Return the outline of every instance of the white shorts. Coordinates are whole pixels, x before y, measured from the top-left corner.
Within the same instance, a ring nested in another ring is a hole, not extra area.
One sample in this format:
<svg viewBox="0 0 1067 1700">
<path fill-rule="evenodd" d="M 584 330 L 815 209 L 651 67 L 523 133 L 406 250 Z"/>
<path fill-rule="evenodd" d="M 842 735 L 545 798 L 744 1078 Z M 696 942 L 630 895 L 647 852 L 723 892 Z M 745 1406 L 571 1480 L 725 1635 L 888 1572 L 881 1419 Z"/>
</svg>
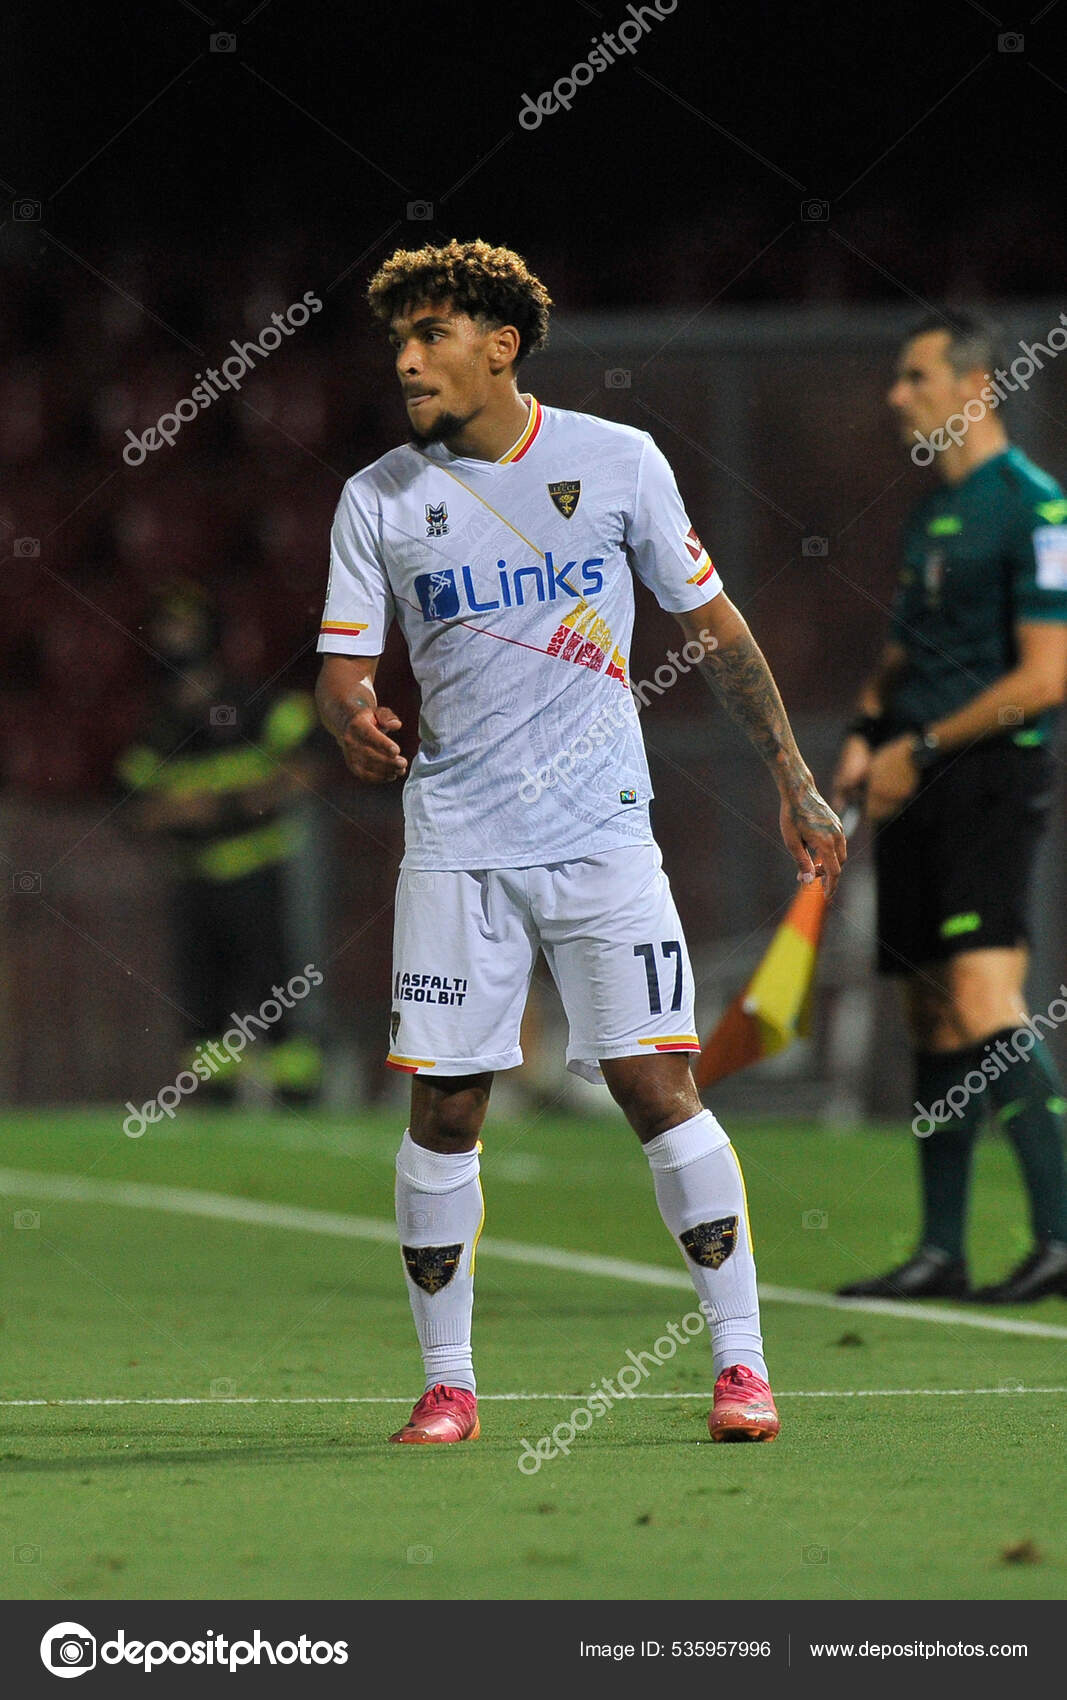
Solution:
<svg viewBox="0 0 1067 1700">
<path fill-rule="evenodd" d="M 510 1069 L 523 1061 L 518 1035 L 538 950 L 543 950 L 569 1020 L 568 1070 L 601 1084 L 600 1059 L 673 1051 L 700 1051 L 694 1020 L 694 984 L 688 953 L 657 845 L 619 848 L 551 866 L 481 871 L 400 871 L 395 910 L 390 1066 L 406 1072 L 441 1077 Z"/>
</svg>

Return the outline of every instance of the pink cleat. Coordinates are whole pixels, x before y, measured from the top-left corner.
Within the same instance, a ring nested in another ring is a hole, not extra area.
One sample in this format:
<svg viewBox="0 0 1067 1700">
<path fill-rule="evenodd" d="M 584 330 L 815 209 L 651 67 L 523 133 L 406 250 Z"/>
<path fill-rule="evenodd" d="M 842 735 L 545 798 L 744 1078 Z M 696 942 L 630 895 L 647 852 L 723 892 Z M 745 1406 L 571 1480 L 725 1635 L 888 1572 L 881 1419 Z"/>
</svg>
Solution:
<svg viewBox="0 0 1067 1700">
<path fill-rule="evenodd" d="M 480 1433 L 476 1396 L 468 1390 L 437 1384 L 428 1390 L 416 1404 L 408 1421 L 400 1430 L 390 1436 L 392 1442 L 406 1444 L 422 1444 L 445 1443 L 477 1439 Z"/>
<path fill-rule="evenodd" d="M 708 1428 L 713 1441 L 773 1441 L 779 1433 L 780 1424 L 770 1387 L 767 1382 L 745 1366 L 735 1365 L 724 1370 L 716 1380 L 713 1407 L 708 1417 Z"/>
</svg>

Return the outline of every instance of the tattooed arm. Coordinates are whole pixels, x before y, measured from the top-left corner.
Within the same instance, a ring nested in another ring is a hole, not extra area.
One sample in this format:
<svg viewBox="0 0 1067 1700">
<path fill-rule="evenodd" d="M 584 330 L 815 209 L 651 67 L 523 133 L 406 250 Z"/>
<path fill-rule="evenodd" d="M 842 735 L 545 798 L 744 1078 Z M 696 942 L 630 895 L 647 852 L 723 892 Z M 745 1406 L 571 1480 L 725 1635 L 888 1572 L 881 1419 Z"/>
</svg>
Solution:
<svg viewBox="0 0 1067 1700">
<path fill-rule="evenodd" d="M 704 646 L 705 656 L 698 669 L 736 723 L 741 727 L 771 770 L 781 797 L 780 828 L 784 842 L 798 867 L 798 878 L 805 884 L 819 876 L 829 897 L 836 887 L 847 852 L 840 821 L 820 795 L 798 749 L 777 687 L 766 661 L 742 616 L 722 592 L 697 610 L 675 616 L 688 638 Z"/>
<path fill-rule="evenodd" d="M 356 778 L 368 783 L 389 783 L 406 775 L 407 763 L 394 739 L 388 735 L 399 730 L 402 724 L 395 712 L 377 702 L 374 683 L 379 657 L 325 654 L 314 694 L 322 723 L 337 741 L 348 768 Z"/>
</svg>

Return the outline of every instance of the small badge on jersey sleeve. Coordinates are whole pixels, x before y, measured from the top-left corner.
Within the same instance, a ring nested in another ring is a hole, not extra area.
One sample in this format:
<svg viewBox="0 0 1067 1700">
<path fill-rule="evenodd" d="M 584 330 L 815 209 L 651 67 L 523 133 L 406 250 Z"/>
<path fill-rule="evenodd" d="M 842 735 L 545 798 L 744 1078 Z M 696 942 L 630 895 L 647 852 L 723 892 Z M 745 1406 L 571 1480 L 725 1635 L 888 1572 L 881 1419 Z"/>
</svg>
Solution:
<svg viewBox="0 0 1067 1700">
<path fill-rule="evenodd" d="M 714 565 L 708 553 L 704 547 L 693 525 L 690 525 L 683 538 L 685 549 L 696 564 L 696 572 L 687 579 L 688 584 L 702 586 L 711 579 L 715 571 Z"/>
<path fill-rule="evenodd" d="M 438 505 L 426 504 L 425 513 L 428 537 L 440 537 L 446 535 L 449 530 L 447 507 L 444 501 Z"/>
<path fill-rule="evenodd" d="M 579 503 L 581 491 L 581 480 L 562 480 L 546 484 L 547 490 L 556 508 L 565 519 L 571 519 Z"/>
<path fill-rule="evenodd" d="M 1036 582 L 1040 588 L 1053 591 L 1067 591 L 1067 528 L 1058 526 L 1036 528 L 1032 535 L 1036 564 Z"/>
<path fill-rule="evenodd" d="M 691 1259 L 700 1266 L 717 1270 L 733 1252 L 737 1237 L 738 1219 L 736 1215 L 714 1221 L 697 1224 L 679 1236 L 683 1247 Z"/>
</svg>

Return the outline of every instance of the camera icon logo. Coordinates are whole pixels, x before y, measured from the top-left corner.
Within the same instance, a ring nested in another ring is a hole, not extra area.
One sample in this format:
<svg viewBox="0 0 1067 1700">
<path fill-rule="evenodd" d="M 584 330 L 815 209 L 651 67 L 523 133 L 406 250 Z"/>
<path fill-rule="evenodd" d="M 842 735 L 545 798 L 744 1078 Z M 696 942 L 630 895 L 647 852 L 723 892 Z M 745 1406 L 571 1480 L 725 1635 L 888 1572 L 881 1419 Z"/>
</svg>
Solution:
<svg viewBox="0 0 1067 1700">
<path fill-rule="evenodd" d="M 212 1379 L 210 1386 L 210 1392 L 213 1397 L 220 1398 L 232 1398 L 236 1396 L 237 1384 L 233 1378 L 225 1377 Z"/>
<path fill-rule="evenodd" d="M 824 558 L 828 556 L 828 538 L 816 536 L 809 536 L 802 539 L 801 550 L 803 558 Z"/>
<path fill-rule="evenodd" d="M 806 1564 L 827 1564 L 829 1559 L 828 1548 L 814 1545 L 807 1545 L 802 1550 L 802 1561 Z"/>
<path fill-rule="evenodd" d="M 433 1549 L 423 1545 L 414 1545 L 407 1548 L 407 1562 L 420 1564 L 433 1563 Z"/>
<path fill-rule="evenodd" d="M 40 201 L 28 198 L 17 199 L 12 204 L 12 218 L 18 222 L 31 222 L 40 221 L 42 205 Z"/>
<path fill-rule="evenodd" d="M 822 1230 L 828 1228 L 828 1214 L 826 1210 L 820 1209 L 810 1209 L 802 1213 L 802 1227 L 806 1230 Z"/>
<path fill-rule="evenodd" d="M 612 368 L 604 371 L 604 388 L 619 390 L 631 388 L 631 374 L 630 369 Z"/>
<path fill-rule="evenodd" d="M 25 1565 L 39 1563 L 41 1556 L 41 1549 L 38 1545 L 26 1544 L 13 1547 L 13 1558 L 15 1563 Z"/>
<path fill-rule="evenodd" d="M 34 538 L 24 537 L 15 540 L 13 546 L 13 556 L 20 558 L 40 558 L 40 541 Z"/>
<path fill-rule="evenodd" d="M 423 200 L 415 200 L 407 203 L 406 216 L 409 221 L 431 221 L 434 215 L 433 203 Z"/>
<path fill-rule="evenodd" d="M 77 1677 L 96 1667 L 96 1639 L 84 1626 L 74 1622 L 61 1622 L 47 1631 L 42 1639 L 40 1649 L 42 1662 L 49 1671 L 62 1678 Z"/>
<path fill-rule="evenodd" d="M 38 872 L 23 870 L 12 875 L 12 888 L 15 893 L 21 895 L 29 895 L 40 894 L 42 887 L 41 876 Z"/>
<path fill-rule="evenodd" d="M 237 39 L 235 34 L 230 32 L 218 32 L 211 35 L 209 41 L 209 45 L 211 53 L 235 53 L 237 45 Z"/>
<path fill-rule="evenodd" d="M 213 705 L 209 712 L 209 720 L 212 727 L 229 727 L 237 724 L 237 709 L 232 705 Z"/>
<path fill-rule="evenodd" d="M 1005 705 L 998 710 L 998 721 L 1002 726 L 1015 727 L 1021 725 L 1024 719 L 1024 713 L 1021 707 L 1017 705 Z"/>
<path fill-rule="evenodd" d="M 13 1217 L 13 1227 L 19 1231 L 32 1231 L 40 1228 L 40 1212 L 30 1209 L 25 1209 L 14 1212 Z"/>
<path fill-rule="evenodd" d="M 998 35 L 997 42 L 998 52 L 1016 54 L 1024 51 L 1025 39 L 1023 35 L 1016 32 L 1007 32 Z"/>
<path fill-rule="evenodd" d="M 803 222 L 828 222 L 830 203 L 823 199 L 810 199 L 801 203 L 801 218 Z"/>
</svg>

